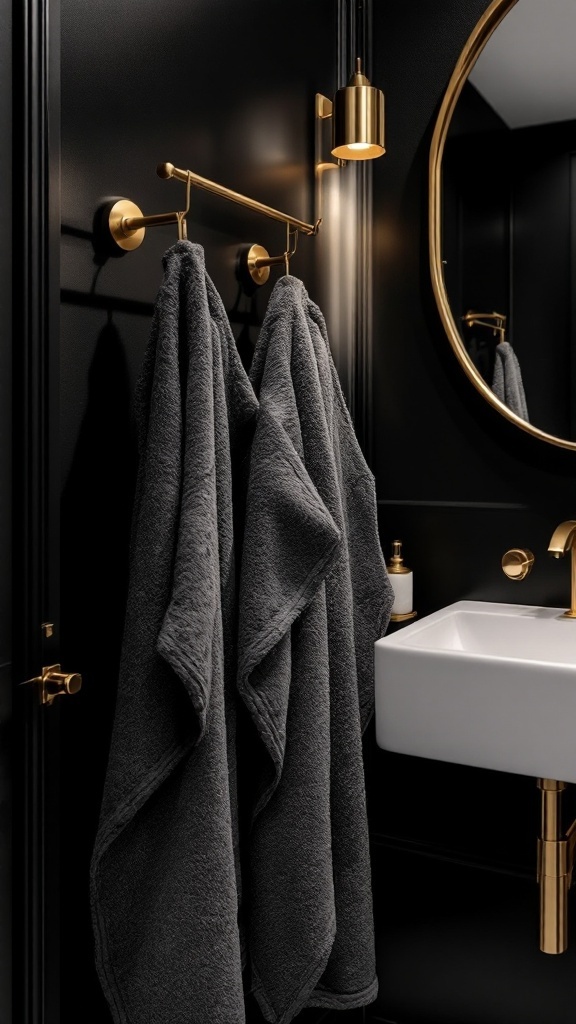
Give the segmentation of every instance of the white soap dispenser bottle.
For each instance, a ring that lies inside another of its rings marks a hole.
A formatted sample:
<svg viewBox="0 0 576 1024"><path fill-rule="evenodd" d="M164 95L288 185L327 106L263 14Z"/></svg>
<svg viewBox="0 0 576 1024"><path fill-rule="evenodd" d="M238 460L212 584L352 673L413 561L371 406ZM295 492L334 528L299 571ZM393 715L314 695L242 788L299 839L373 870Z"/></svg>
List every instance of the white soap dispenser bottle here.
<svg viewBox="0 0 576 1024"><path fill-rule="evenodd" d="M394 600L390 620L396 622L406 621L415 617L416 613L413 609L413 572L404 563L402 552L402 541L394 540L392 546L392 556L387 565L388 574L394 591Z"/></svg>

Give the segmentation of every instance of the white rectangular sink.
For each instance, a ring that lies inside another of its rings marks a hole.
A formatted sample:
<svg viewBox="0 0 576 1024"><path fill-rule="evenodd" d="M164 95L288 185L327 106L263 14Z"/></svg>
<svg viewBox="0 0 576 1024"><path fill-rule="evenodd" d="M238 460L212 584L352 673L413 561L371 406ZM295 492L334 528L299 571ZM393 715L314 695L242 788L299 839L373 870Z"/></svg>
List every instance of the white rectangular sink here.
<svg viewBox="0 0 576 1024"><path fill-rule="evenodd" d="M459 601L379 639L375 645L375 715L377 744L384 750L513 773L576 782L576 619L561 618L564 609L474 601Z"/></svg>

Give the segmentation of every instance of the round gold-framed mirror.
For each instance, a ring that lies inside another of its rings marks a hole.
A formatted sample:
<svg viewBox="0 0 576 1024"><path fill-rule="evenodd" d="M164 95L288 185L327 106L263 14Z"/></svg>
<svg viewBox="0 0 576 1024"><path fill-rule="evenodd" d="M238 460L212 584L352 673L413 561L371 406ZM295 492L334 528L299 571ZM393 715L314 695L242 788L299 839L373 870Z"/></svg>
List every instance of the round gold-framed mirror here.
<svg viewBox="0 0 576 1024"><path fill-rule="evenodd" d="M440 317L454 353L464 373L487 402L512 423L542 441L567 449L576 450L576 343L573 356L569 338L561 340L569 362L558 369L558 380L549 388L545 379L549 366L558 363L556 356L546 357L547 340L542 324L555 324L554 315L545 318L558 307L555 296L537 321L541 332L540 352L532 366L527 365L529 348L528 329L538 297L529 280L523 287L533 306L522 313L517 306L521 290L512 275L523 262L534 268L534 251L545 268L550 263L543 241L541 252L526 249L525 237L530 235L518 196L523 188L526 196L521 197L526 209L528 190L524 180L521 186L506 184L507 196L514 195L515 209L499 213L501 223L505 224L508 250L491 255L485 244L490 231L502 241L503 231L495 229L496 215L481 206L487 202L484 193L495 193L496 189L482 183L475 193L483 196L469 220L481 224L479 244L468 243L468 248L473 254L465 275L468 289L461 287L457 295L453 283L460 250L448 243L463 231L446 224L447 208L456 208L455 202L444 195L444 176L455 181L454 167L466 168L480 175L476 163L488 169L491 155L495 178L504 178L512 166L530 166L531 158L527 154L542 151L529 142L526 124L505 115L502 121L500 105L493 103L492 83L498 76L488 58L494 59L499 27L509 13L515 14L501 29L507 28L510 40L523 37L525 30L518 31L520 8L526 16L536 7L535 0L493 0L467 40L449 81L434 128L429 157L429 256L432 287ZM542 140L570 131L567 147L574 162L568 186L576 193L576 108L574 113L558 115L563 124L543 124L545 116L539 109L532 114L533 131L541 131L536 146L541 148ZM473 91L476 114L479 110L483 133L474 138L468 131L466 163L459 163L447 164L447 141L453 146L462 144L462 113L465 98L471 110L468 90ZM576 322L576 276L574 288L568 283L569 292L564 320L574 333ZM492 268L492 291L484 282L474 291L472 269L484 265ZM487 135L487 108L501 123L501 135ZM516 221L523 227L523 240L514 243L521 255L512 252L511 224ZM519 380L522 401L503 386L502 372L508 373L508 381L515 386ZM469 79L473 69L479 83L490 82L490 90L479 95ZM512 77L507 59L499 57L506 71L504 89L510 93ZM499 265L509 276L507 290L494 279ZM571 409L560 417L558 396L561 388ZM542 411L543 399L538 390L540 380L543 392L549 391L550 415ZM576 240L576 217L571 214L562 220L572 222L572 232ZM554 10L540 3L541 14L544 6L549 23L554 17ZM571 270L569 264L557 277L568 280ZM521 368L526 371L523 384L530 379L524 395ZM488 72L483 79L479 76L484 61ZM503 141L503 147L493 145L494 137ZM558 0L563 12L571 5ZM534 245L541 241L534 228ZM532 67L529 57L523 57L527 67ZM572 249L572 261L576 260L576 248ZM538 28L542 47L542 24ZM564 240L557 244L564 253ZM474 193L468 182L468 197ZM469 342L474 328L475 343ZM494 35L492 50L487 45Z"/></svg>

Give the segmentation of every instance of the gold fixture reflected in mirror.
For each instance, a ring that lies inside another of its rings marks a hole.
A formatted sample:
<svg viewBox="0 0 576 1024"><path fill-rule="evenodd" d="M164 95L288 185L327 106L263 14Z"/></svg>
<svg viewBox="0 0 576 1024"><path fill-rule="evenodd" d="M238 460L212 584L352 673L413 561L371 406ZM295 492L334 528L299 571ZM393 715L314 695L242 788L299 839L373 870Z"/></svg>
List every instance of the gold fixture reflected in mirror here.
<svg viewBox="0 0 576 1024"><path fill-rule="evenodd" d="M321 119L332 117L332 155L342 161L353 160L357 161L377 158L385 154L384 109L385 104L383 92L371 85L367 77L363 74L361 58L356 58L356 67L347 85L337 90L333 102L321 94L317 94L316 105L317 117Z"/></svg>
<svg viewBox="0 0 576 1024"><path fill-rule="evenodd" d="M500 334L499 342L503 342L505 339L507 316L494 311L490 313L480 313L470 309L466 314L461 317L463 323L470 327L475 326L483 326L488 328L492 331L494 335Z"/></svg>

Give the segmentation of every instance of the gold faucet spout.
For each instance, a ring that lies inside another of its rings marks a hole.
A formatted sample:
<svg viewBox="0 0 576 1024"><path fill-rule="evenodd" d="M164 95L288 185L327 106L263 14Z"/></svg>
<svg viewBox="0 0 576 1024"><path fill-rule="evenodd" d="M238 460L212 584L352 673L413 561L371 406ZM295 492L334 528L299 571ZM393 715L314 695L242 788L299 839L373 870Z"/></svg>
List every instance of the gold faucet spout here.
<svg viewBox="0 0 576 1024"><path fill-rule="evenodd" d="M548 551L556 557L559 557L567 552L573 545L576 538L576 520L568 520L561 523L554 532L549 543Z"/></svg>
<svg viewBox="0 0 576 1024"><path fill-rule="evenodd" d="M559 524L555 530L550 540L548 547L548 551L553 557L559 558L571 550L571 602L570 609L565 612L563 617L576 619L576 520L568 520Z"/></svg>

